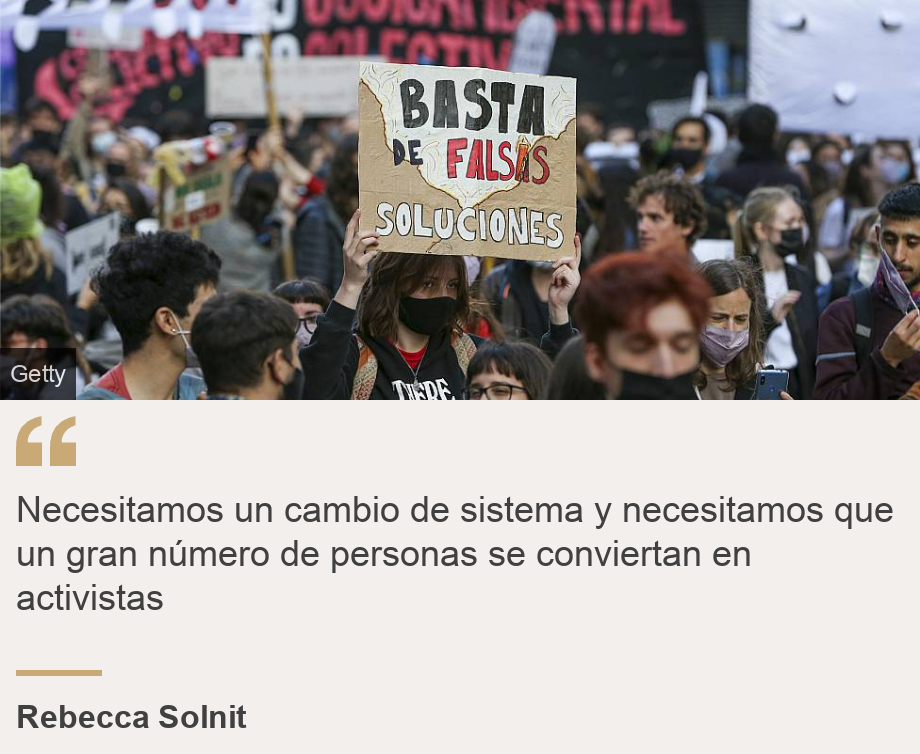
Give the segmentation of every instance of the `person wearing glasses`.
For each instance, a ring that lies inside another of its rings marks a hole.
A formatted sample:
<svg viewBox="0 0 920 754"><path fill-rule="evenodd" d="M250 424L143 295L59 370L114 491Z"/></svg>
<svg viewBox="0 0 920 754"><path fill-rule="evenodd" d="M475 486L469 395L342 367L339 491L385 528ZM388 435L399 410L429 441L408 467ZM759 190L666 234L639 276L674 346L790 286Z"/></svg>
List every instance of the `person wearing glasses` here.
<svg viewBox="0 0 920 754"><path fill-rule="evenodd" d="M815 398L836 400L855 399L895 399L907 393L920 378L920 223L920 183L911 183L889 192L879 204L880 224L876 227L875 242L888 258L882 257L875 279L870 286L831 303L822 315L819 323Z"/></svg>
<svg viewBox="0 0 920 754"><path fill-rule="evenodd" d="M298 319L297 331L296 335L299 347L302 348L309 344L316 327L318 317L328 308L331 298L326 288L320 283L310 278L304 278L283 283L274 289L273 295L289 302L293 307Z"/></svg>
<svg viewBox="0 0 920 754"><path fill-rule="evenodd" d="M536 347L526 343L510 343L506 342L486 345L479 349L471 361L468 370L468 385L464 396L470 400L530 400L541 399L544 395L552 367L552 363L548 356Z"/></svg>

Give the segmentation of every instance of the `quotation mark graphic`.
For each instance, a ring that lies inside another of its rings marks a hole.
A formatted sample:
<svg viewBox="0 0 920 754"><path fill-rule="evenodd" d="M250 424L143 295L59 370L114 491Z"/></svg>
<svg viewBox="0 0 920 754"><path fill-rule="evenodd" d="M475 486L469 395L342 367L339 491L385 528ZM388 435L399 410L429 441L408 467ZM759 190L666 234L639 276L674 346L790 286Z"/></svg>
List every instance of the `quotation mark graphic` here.
<svg viewBox="0 0 920 754"><path fill-rule="evenodd" d="M49 445L50 461L50 466L76 466L76 443L65 443L62 439L65 432L76 424L76 416L65 419L53 429ZM42 425L42 416L32 419L23 425L18 433L16 443L16 466L42 466L42 444L38 442L29 442L29 437L33 430Z"/></svg>

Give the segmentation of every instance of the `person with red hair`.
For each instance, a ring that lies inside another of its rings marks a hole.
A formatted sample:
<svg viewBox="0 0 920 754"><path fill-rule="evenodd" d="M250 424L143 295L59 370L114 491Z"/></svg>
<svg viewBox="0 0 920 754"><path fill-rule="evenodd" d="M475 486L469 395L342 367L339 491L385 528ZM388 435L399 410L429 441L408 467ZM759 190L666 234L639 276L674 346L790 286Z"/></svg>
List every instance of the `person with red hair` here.
<svg viewBox="0 0 920 754"><path fill-rule="evenodd" d="M589 268L582 281L575 314L584 335L586 367L591 378L606 386L608 397L622 399L695 399L694 376L700 364L700 334L707 321L711 292L708 283L689 268L685 261L667 256L631 253L610 256Z"/></svg>

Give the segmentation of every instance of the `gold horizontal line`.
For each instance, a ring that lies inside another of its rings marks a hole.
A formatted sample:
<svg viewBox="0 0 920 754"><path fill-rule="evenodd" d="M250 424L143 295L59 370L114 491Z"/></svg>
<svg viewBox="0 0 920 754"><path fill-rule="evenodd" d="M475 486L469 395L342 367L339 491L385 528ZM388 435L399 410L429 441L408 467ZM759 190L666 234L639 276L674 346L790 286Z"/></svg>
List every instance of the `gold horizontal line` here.
<svg viewBox="0 0 920 754"><path fill-rule="evenodd" d="M102 676L102 669L98 670L16 670L16 676Z"/></svg>

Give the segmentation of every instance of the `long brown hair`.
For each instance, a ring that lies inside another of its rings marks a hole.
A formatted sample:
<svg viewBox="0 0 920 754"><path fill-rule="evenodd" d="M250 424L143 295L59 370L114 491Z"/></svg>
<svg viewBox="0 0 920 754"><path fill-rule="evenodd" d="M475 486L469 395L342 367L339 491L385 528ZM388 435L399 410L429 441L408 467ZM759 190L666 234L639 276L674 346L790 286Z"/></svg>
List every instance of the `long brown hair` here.
<svg viewBox="0 0 920 754"><path fill-rule="evenodd" d="M459 282L452 330L459 334L463 332L463 326L469 318L470 300L465 263L462 256L442 256L402 253L382 253L373 262L369 279L362 292L358 310L359 331L363 335L378 338L396 338L400 299L418 290L427 279L433 276L443 279L457 277Z"/></svg>
<svg viewBox="0 0 920 754"><path fill-rule="evenodd" d="M751 300L751 307L749 323L749 345L726 366L725 375L729 390L737 390L753 381L760 364L762 364L765 338L764 319L766 308L765 300L757 274L750 261L744 260L727 260L720 259L707 261L700 266L697 271L710 285L713 297L725 295L742 288ZM700 369L695 383L702 389L707 385L707 376Z"/></svg>

